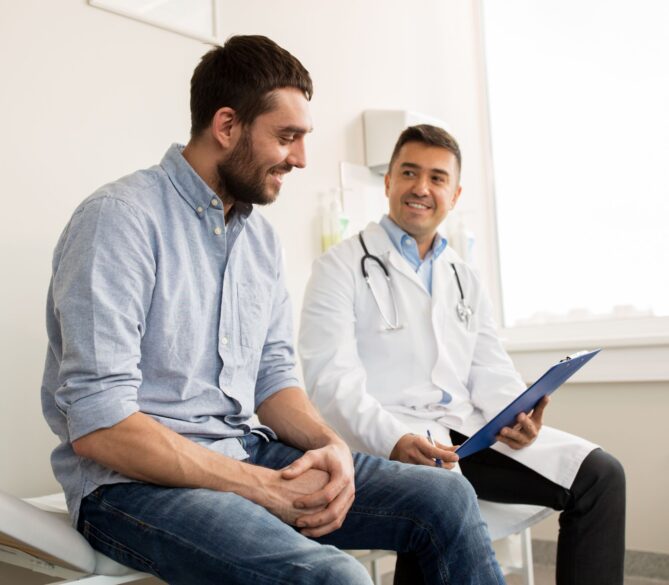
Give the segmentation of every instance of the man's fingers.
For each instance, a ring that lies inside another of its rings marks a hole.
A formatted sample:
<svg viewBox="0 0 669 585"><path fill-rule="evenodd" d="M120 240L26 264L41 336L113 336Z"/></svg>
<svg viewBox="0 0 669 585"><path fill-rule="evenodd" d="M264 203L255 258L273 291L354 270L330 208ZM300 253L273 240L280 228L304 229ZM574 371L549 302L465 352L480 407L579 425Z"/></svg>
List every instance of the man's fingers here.
<svg viewBox="0 0 669 585"><path fill-rule="evenodd" d="M496 439L514 449L519 449L525 447L533 442L536 438L542 426L543 411L550 400L546 395L538 403L530 416L524 413L519 414L513 427L504 427L497 436Z"/></svg>
<svg viewBox="0 0 669 585"><path fill-rule="evenodd" d="M300 530L301 534L308 537L313 538L317 538L328 534L340 528L343 523L343 519L342 521L337 520L325 525L314 528L307 528Z"/></svg>
<svg viewBox="0 0 669 585"><path fill-rule="evenodd" d="M440 454L439 456L440 451L433 447L427 442L425 444L421 443L417 444L411 454L410 462L417 464L431 466L435 466L437 458L441 459Z"/></svg>
<svg viewBox="0 0 669 585"><path fill-rule="evenodd" d="M515 450L521 449L527 445L525 443L521 443L510 438L499 435L496 439Z"/></svg>
<svg viewBox="0 0 669 585"><path fill-rule="evenodd" d="M297 519L296 523L302 534L309 537L319 537L334 531L341 527L350 508L354 500L354 493L341 496L324 511L319 513L306 515Z"/></svg>
<svg viewBox="0 0 669 585"><path fill-rule="evenodd" d="M453 452L457 449L458 445L447 445L439 442L435 442L436 446L440 449Z"/></svg>
<svg viewBox="0 0 669 585"><path fill-rule="evenodd" d="M281 471L281 477L284 479L293 479L305 472L313 467L312 459L308 453L294 461L287 467Z"/></svg>
<svg viewBox="0 0 669 585"><path fill-rule="evenodd" d="M458 446L449 445L445 445L441 443L437 442L436 444L440 451L440 457L444 463L448 462L452 462L454 463L458 461L459 457L455 451Z"/></svg>
<svg viewBox="0 0 669 585"><path fill-rule="evenodd" d="M296 523L299 528L318 528L342 520L353 501L353 498L347 495L340 498L325 509L317 512L306 514L297 518Z"/></svg>
<svg viewBox="0 0 669 585"><path fill-rule="evenodd" d="M535 423L532 418L526 415L522 416L520 420L520 428L517 432L526 436L532 439L537 436L537 429Z"/></svg>
<svg viewBox="0 0 669 585"><path fill-rule="evenodd" d="M421 463L425 465L430 465L434 466L436 462L435 460L438 459L445 463L457 462L459 460L459 456L454 451L455 447L445 445L438 443L434 447L427 441L422 441L416 445L421 456Z"/></svg>
<svg viewBox="0 0 669 585"><path fill-rule="evenodd" d="M455 463L459 460L459 456L454 452L449 450L449 451L442 450L440 454L441 454L441 457L442 461L447 462Z"/></svg>
<svg viewBox="0 0 669 585"><path fill-rule="evenodd" d="M328 506L346 489L346 481L332 481L325 486L320 490L311 494L296 499L293 504L295 507L301 509Z"/></svg>
<svg viewBox="0 0 669 585"><path fill-rule="evenodd" d="M544 396L540 402L535 407L531 417L540 428L543 420L543 415L544 411L550 400L549 396Z"/></svg>
<svg viewBox="0 0 669 585"><path fill-rule="evenodd" d="M506 427L501 430L499 436L498 434L497 439L513 447L512 442L520 444L521 446L527 444L529 440L527 436L521 431L513 429L509 427Z"/></svg>

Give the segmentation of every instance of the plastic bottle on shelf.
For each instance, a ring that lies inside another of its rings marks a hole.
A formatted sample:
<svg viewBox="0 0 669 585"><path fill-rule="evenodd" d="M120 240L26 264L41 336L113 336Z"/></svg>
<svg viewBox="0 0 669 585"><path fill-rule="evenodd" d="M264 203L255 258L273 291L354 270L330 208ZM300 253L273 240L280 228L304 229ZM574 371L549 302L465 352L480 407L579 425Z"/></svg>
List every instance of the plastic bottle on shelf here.
<svg viewBox="0 0 669 585"><path fill-rule="evenodd" d="M322 251L326 251L330 247L342 241L345 236L349 221L343 211L341 201L340 193L338 189L332 189L322 211L322 224L321 243Z"/></svg>

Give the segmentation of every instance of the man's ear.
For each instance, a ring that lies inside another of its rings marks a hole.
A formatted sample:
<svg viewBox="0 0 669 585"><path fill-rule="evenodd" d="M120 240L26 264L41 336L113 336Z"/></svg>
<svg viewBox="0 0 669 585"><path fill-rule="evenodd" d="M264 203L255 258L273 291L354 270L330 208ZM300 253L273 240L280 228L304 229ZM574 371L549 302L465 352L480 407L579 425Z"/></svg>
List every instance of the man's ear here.
<svg viewBox="0 0 669 585"><path fill-rule="evenodd" d="M232 145L234 136L233 129L238 122L236 117L235 110L229 107L223 107L216 111L213 117L211 128L212 136L217 143L225 149L229 149Z"/></svg>
<svg viewBox="0 0 669 585"><path fill-rule="evenodd" d="M389 172L384 175L385 194L387 198L389 193L390 178L390 174Z"/></svg>
<svg viewBox="0 0 669 585"><path fill-rule="evenodd" d="M450 209L453 209L457 203L461 194L462 189L462 185L458 185L457 189L451 199L450 204Z"/></svg>

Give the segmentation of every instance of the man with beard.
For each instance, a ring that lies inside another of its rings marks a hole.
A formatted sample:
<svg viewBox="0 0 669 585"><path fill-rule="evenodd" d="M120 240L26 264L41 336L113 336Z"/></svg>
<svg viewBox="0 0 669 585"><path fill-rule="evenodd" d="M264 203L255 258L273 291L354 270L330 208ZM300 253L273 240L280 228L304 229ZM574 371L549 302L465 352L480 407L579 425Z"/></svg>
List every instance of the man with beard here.
<svg viewBox="0 0 669 585"><path fill-rule="evenodd" d="M61 442L52 455L53 471L63 485L74 524L95 548L120 562L155 575L170 583L371 583L366 572L355 560L331 545L347 549L379 548L414 553L427 583L503 584L471 486L461 476L352 453L312 408L295 375L289 299L284 285L279 241L268 222L252 210L254 204L269 204L277 197L286 172L306 166L304 138L312 130L308 106L312 91L310 75L292 55L265 37L238 37L204 55L191 80L192 133L188 146L173 145L159 164L102 187L78 207L56 246L47 311L49 342L42 392L44 415Z"/></svg>

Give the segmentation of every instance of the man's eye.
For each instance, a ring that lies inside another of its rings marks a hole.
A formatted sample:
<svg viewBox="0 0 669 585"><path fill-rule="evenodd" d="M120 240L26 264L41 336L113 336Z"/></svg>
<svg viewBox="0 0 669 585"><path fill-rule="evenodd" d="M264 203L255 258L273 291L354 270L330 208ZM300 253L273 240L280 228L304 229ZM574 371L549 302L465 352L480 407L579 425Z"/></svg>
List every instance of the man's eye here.
<svg viewBox="0 0 669 585"><path fill-rule="evenodd" d="M287 144L291 143L295 140L294 136L281 136L280 139L280 143L283 144Z"/></svg>
<svg viewBox="0 0 669 585"><path fill-rule="evenodd" d="M406 177L412 177L414 176L414 172L410 170L404 170L402 174Z"/></svg>

